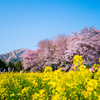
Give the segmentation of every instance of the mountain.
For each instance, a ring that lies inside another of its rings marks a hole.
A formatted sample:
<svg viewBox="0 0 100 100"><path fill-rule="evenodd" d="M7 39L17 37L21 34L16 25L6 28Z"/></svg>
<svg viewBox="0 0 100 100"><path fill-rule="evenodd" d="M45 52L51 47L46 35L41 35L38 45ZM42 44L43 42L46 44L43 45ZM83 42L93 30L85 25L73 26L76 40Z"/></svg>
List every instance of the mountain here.
<svg viewBox="0 0 100 100"><path fill-rule="evenodd" d="M0 55L0 59L6 62L7 63L11 61L11 62L15 62L20 60L21 59L21 55L24 54L27 49L25 49L21 48L23 49L14 50L10 52Z"/></svg>

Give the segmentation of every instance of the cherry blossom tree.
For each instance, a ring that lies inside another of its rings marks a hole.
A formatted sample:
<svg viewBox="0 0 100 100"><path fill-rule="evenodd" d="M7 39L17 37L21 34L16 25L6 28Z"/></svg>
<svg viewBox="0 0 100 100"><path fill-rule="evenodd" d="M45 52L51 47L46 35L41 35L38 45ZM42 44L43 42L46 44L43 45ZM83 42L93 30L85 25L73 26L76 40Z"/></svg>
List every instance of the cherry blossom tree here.
<svg viewBox="0 0 100 100"><path fill-rule="evenodd" d="M84 29L80 32L77 33L76 31L73 36L72 34L68 39L67 50L65 52L65 57L66 61L72 63L74 55L82 55L84 60L84 62L89 62L98 63L98 59L100 56L100 35L99 31L95 31L97 30L92 28L88 29L86 29L88 28Z"/></svg>
<svg viewBox="0 0 100 100"><path fill-rule="evenodd" d="M39 41L37 47L38 45L38 49L35 51L31 50L27 50L23 56L23 63L24 69L31 68L33 70L42 69L46 66L51 66L56 65L58 67L62 67L65 62L68 64L68 63L72 64L74 55L82 55L84 62L89 62L98 63L98 59L100 56L100 31L95 29L94 27L89 27L91 28L85 28L79 32L75 31L73 32L74 34L70 36L69 37L63 34L61 35L59 35L52 40L51 39L47 39Z"/></svg>
<svg viewBox="0 0 100 100"><path fill-rule="evenodd" d="M54 39L53 44L54 48L54 52L53 55L55 63L59 65L60 66L62 66L64 64L65 60L64 56L65 52L65 51L67 48L67 36L64 34L60 35L59 35L55 38Z"/></svg>
<svg viewBox="0 0 100 100"><path fill-rule="evenodd" d="M24 69L32 68L33 67L38 65L38 55L36 51L30 50L29 49L22 55L23 61L23 65Z"/></svg>
<svg viewBox="0 0 100 100"><path fill-rule="evenodd" d="M64 57L64 53L66 49L67 45L67 36L63 34L62 35L58 35L57 37L52 40L49 40L47 39L43 41L40 41L38 44L38 46L40 50L39 56L40 55L42 56L40 57L39 58L43 57L42 58L42 59L44 62L44 66L48 66L46 65L50 66L54 66L53 65L59 66L63 65L64 61L65 61Z"/></svg>
<svg viewBox="0 0 100 100"><path fill-rule="evenodd" d="M47 66L48 65L49 66L51 62L52 58L52 54L51 50L53 47L53 41L48 39L44 39L46 40L41 40L38 44L38 48L39 46L38 51L39 49L38 56L39 58L42 63L41 62L41 66Z"/></svg>

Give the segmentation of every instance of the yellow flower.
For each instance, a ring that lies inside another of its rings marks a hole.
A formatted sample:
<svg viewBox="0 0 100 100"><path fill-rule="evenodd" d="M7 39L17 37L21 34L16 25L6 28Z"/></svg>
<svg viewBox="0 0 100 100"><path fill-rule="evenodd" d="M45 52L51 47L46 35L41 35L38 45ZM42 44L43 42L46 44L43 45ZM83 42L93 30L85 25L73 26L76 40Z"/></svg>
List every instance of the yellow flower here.
<svg viewBox="0 0 100 100"><path fill-rule="evenodd" d="M22 90L22 94L27 93L29 88L30 87L24 87Z"/></svg>
<svg viewBox="0 0 100 100"><path fill-rule="evenodd" d="M94 64L93 67L96 71L97 70L99 66L99 64Z"/></svg>
<svg viewBox="0 0 100 100"><path fill-rule="evenodd" d="M16 94L19 96L22 94L20 93Z"/></svg>
<svg viewBox="0 0 100 100"><path fill-rule="evenodd" d="M13 92L10 96L11 97L15 96Z"/></svg>
<svg viewBox="0 0 100 100"><path fill-rule="evenodd" d="M76 67L74 65L73 69L76 70Z"/></svg>
<svg viewBox="0 0 100 100"><path fill-rule="evenodd" d="M73 63L75 66L79 66L82 65L83 61L83 59L81 55L75 55L73 59Z"/></svg>
<svg viewBox="0 0 100 100"><path fill-rule="evenodd" d="M43 93L44 95L45 90L46 89L43 89L38 92L42 95Z"/></svg>
<svg viewBox="0 0 100 100"><path fill-rule="evenodd" d="M52 71L52 67L48 66L46 66L44 72L44 73Z"/></svg>
<svg viewBox="0 0 100 100"><path fill-rule="evenodd" d="M95 96L97 96L97 92L95 91L93 92Z"/></svg>
<svg viewBox="0 0 100 100"><path fill-rule="evenodd" d="M45 69L44 73L40 72L32 73L34 72L29 73L25 73L21 74L17 72L18 73L4 73L6 74L0 73L0 100L12 100L14 97L16 93L17 95L15 96L19 98L17 99L20 100L29 99L31 95L33 100L50 100L48 99L57 100L78 100L78 93L81 93L81 99L84 100L90 100L91 98L92 92L93 94L94 99L95 99L99 100L100 96L100 69L98 72L94 73L90 72L82 63L83 61L82 56L76 55L73 62L78 66L76 67L73 67L75 71L76 69L76 68L80 69L76 71L62 72L61 69L59 69L53 72L52 69L52 67L47 66ZM94 64L94 67L95 69L99 66L96 64ZM92 75L94 75L94 77L92 80ZM13 93L10 92L13 91Z"/></svg>
<svg viewBox="0 0 100 100"><path fill-rule="evenodd" d="M95 89L92 87L87 87L87 91L93 91Z"/></svg>

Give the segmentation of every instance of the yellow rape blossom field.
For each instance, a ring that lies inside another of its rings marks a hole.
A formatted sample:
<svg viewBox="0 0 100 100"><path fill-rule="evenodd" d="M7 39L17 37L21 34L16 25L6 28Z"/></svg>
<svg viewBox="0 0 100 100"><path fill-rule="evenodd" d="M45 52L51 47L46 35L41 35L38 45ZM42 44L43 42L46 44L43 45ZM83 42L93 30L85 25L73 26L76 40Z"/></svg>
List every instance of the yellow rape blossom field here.
<svg viewBox="0 0 100 100"><path fill-rule="evenodd" d="M57 70L53 72L51 67L47 66L44 71L43 73L39 72L35 73L32 72L28 73L8 73L2 74L4 73L0 73L0 100L100 100L100 69L98 69L98 71L93 73L82 64L83 60L82 57L77 55L78 56L75 56L73 60L74 60L73 63L78 66L76 70L75 68L74 71L70 71L66 73L67 72L62 72L60 68ZM94 67L96 66L95 64Z"/></svg>

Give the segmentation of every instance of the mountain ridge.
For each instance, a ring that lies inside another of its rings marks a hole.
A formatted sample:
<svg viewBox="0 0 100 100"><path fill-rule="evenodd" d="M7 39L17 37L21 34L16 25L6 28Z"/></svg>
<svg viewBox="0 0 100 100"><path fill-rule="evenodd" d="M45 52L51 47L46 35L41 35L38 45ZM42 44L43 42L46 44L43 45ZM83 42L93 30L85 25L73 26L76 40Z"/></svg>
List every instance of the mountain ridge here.
<svg viewBox="0 0 100 100"><path fill-rule="evenodd" d="M0 55L0 59L7 63L11 62L9 61L14 62L19 61L21 59L21 55L25 53L27 49L22 48L20 49L14 50L7 53L2 54Z"/></svg>

